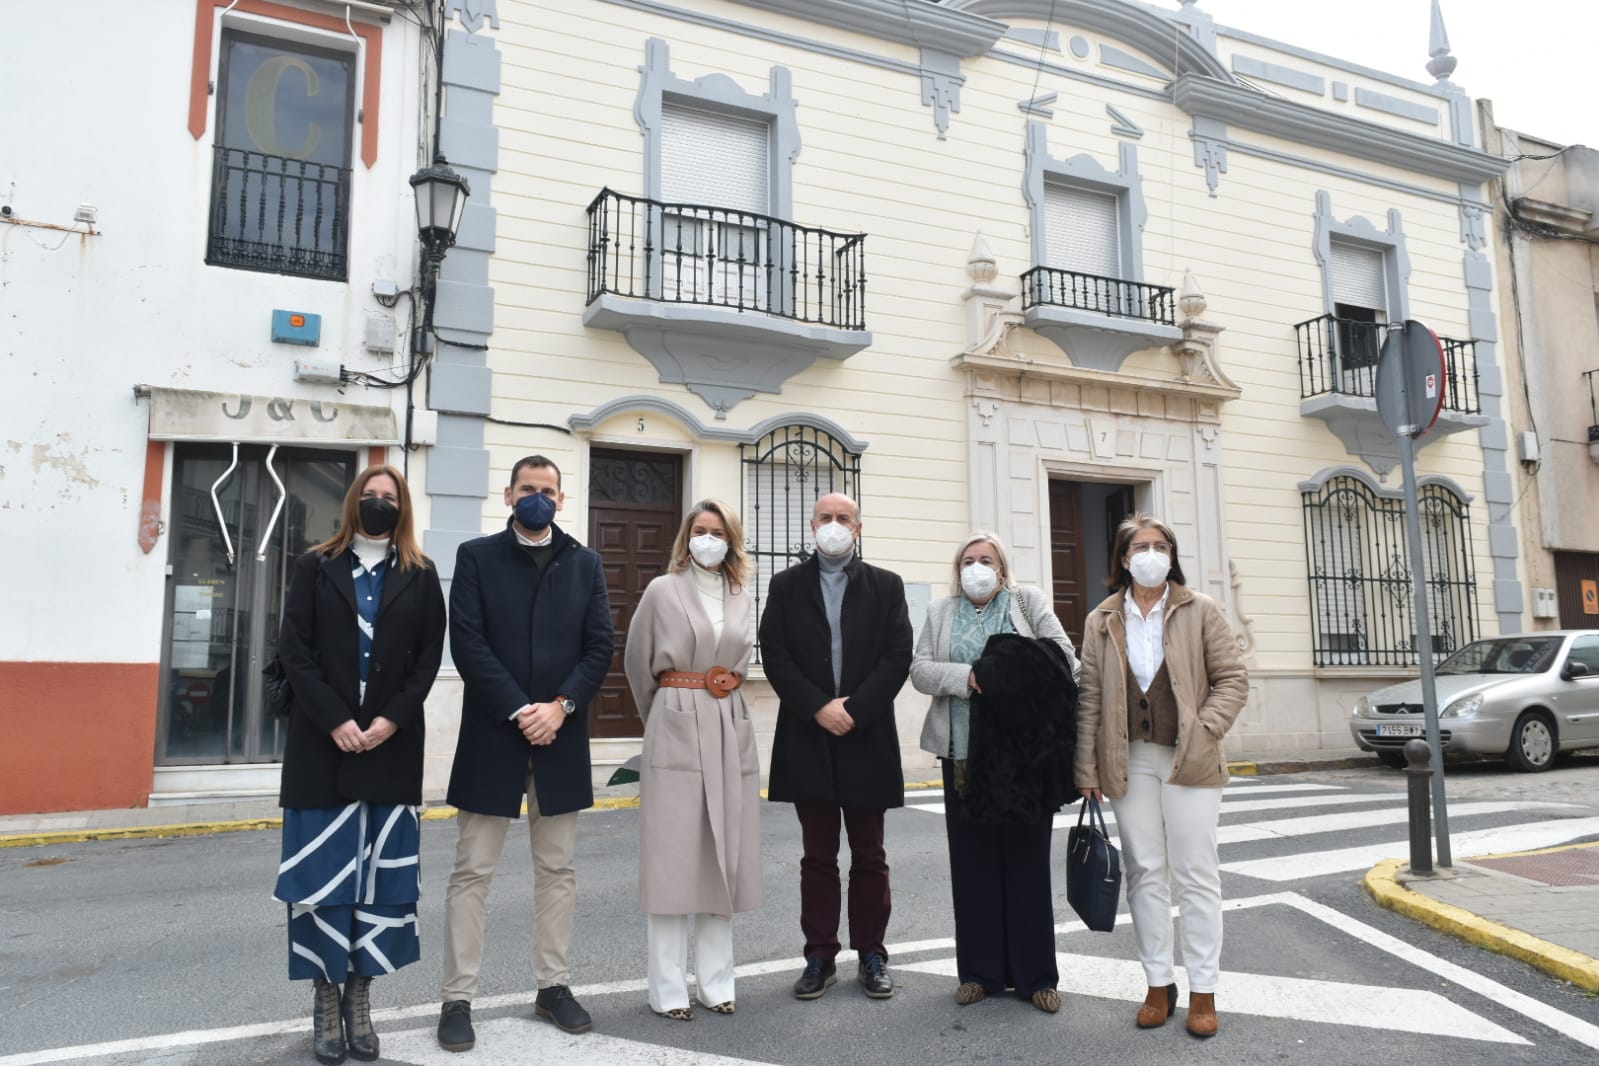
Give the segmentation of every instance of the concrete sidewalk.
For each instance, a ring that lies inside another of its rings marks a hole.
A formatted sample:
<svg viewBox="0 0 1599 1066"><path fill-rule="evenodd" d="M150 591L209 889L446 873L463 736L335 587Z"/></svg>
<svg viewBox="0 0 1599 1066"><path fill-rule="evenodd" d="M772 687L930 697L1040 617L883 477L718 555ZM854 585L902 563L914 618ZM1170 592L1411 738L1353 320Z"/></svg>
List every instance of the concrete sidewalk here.
<svg viewBox="0 0 1599 1066"><path fill-rule="evenodd" d="M1510 955L1589 991L1599 992L1599 842L1509 855L1457 859L1456 866L1431 877L1413 877L1399 858L1381 863L1365 876L1365 887L1379 904L1498 953ZM250 799L163 807L0 816L0 849L99 840L192 835L280 826L280 811L274 799ZM1260 776L1379 766L1375 756L1346 749L1240 754L1228 767L1234 776ZM596 789L596 808L615 808L637 805L637 784ZM940 787L927 770L908 772L907 788ZM454 808L437 804L423 810L424 820L454 818Z"/></svg>

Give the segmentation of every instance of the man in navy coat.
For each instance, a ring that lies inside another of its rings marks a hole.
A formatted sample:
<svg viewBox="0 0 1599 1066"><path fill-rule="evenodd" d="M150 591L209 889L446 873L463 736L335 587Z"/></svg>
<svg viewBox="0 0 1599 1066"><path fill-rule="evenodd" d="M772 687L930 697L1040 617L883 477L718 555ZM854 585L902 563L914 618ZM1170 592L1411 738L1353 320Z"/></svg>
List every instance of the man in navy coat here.
<svg viewBox="0 0 1599 1066"><path fill-rule="evenodd" d="M589 1032L591 1018L572 996L567 961L575 909L574 855L577 812L594 805L586 711L612 663L614 637L601 556L555 526L553 519L564 503L559 470L550 459L535 454L517 461L504 499L513 512L504 531L467 542L459 547L450 596L451 653L465 685L460 727L447 798L458 810L458 847L446 894L443 1001L437 1039L446 1050L466 1051L476 1043L470 1015L482 957L487 895L508 829L526 797L534 872L536 1013L568 1032Z"/></svg>

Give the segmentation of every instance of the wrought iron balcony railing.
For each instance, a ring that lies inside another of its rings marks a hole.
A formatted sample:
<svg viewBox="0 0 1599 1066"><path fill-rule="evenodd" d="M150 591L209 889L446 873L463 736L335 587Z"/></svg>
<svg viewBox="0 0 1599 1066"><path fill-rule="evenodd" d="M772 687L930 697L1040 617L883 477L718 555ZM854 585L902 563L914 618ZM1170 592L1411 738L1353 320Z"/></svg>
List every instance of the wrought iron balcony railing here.
<svg viewBox="0 0 1599 1066"><path fill-rule="evenodd" d="M1388 325L1340 318L1330 314L1296 324L1302 398L1332 393L1375 399L1377 362ZM1440 337L1444 355L1445 384L1444 409L1459 414L1480 414L1475 341Z"/></svg>
<svg viewBox="0 0 1599 1066"><path fill-rule="evenodd" d="M665 302L713 306L770 315L847 330L865 330L865 234L837 233L758 214L690 204L664 202L617 193L606 188L589 204L588 303L606 293Z"/></svg>
<svg viewBox="0 0 1599 1066"><path fill-rule="evenodd" d="M1023 312L1039 305L1051 305L1116 317L1140 319L1167 326L1175 325L1175 289L1049 267L1036 267L1021 275Z"/></svg>
<svg viewBox="0 0 1599 1066"><path fill-rule="evenodd" d="M209 235L206 258L207 264L333 280L346 279L351 169L218 145L215 149Z"/></svg>

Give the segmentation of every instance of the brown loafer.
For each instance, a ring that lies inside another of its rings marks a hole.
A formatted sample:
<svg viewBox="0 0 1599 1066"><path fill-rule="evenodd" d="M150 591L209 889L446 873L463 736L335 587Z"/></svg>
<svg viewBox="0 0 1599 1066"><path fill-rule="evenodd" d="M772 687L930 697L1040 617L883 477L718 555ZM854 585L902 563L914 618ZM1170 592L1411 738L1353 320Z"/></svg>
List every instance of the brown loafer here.
<svg viewBox="0 0 1599 1066"><path fill-rule="evenodd" d="M1219 1028L1213 993L1205 993L1191 992L1186 1024L1187 1032L1198 1038L1208 1038L1214 1036Z"/></svg>
<svg viewBox="0 0 1599 1066"><path fill-rule="evenodd" d="M1174 1012L1177 999L1177 988L1174 983L1166 986L1152 986L1148 988L1145 1000L1136 1015L1136 1023L1139 1028L1147 1029L1161 1027Z"/></svg>
<svg viewBox="0 0 1599 1066"><path fill-rule="evenodd" d="M964 982L958 987L956 995L957 1003L963 1006L973 1004L982 1000L986 997L986 990L982 984L977 982Z"/></svg>
<svg viewBox="0 0 1599 1066"><path fill-rule="evenodd" d="M1056 1013L1061 1005L1061 998L1056 988L1042 988L1033 992L1030 998L1034 1006L1047 1013Z"/></svg>

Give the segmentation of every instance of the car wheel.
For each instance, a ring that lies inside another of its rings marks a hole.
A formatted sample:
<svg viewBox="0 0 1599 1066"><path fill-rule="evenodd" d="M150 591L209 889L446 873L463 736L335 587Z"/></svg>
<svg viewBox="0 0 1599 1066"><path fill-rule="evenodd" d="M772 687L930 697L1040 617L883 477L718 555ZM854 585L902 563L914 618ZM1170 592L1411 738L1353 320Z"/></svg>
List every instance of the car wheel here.
<svg viewBox="0 0 1599 1066"><path fill-rule="evenodd" d="M1513 769L1520 772L1540 772L1549 769L1553 764L1557 746L1554 724L1546 713L1539 711L1527 711L1519 717L1512 730L1510 747L1505 756L1507 764Z"/></svg>
<svg viewBox="0 0 1599 1066"><path fill-rule="evenodd" d="M1381 750L1376 752L1381 763L1388 767L1401 770L1407 767L1407 760L1403 750Z"/></svg>

